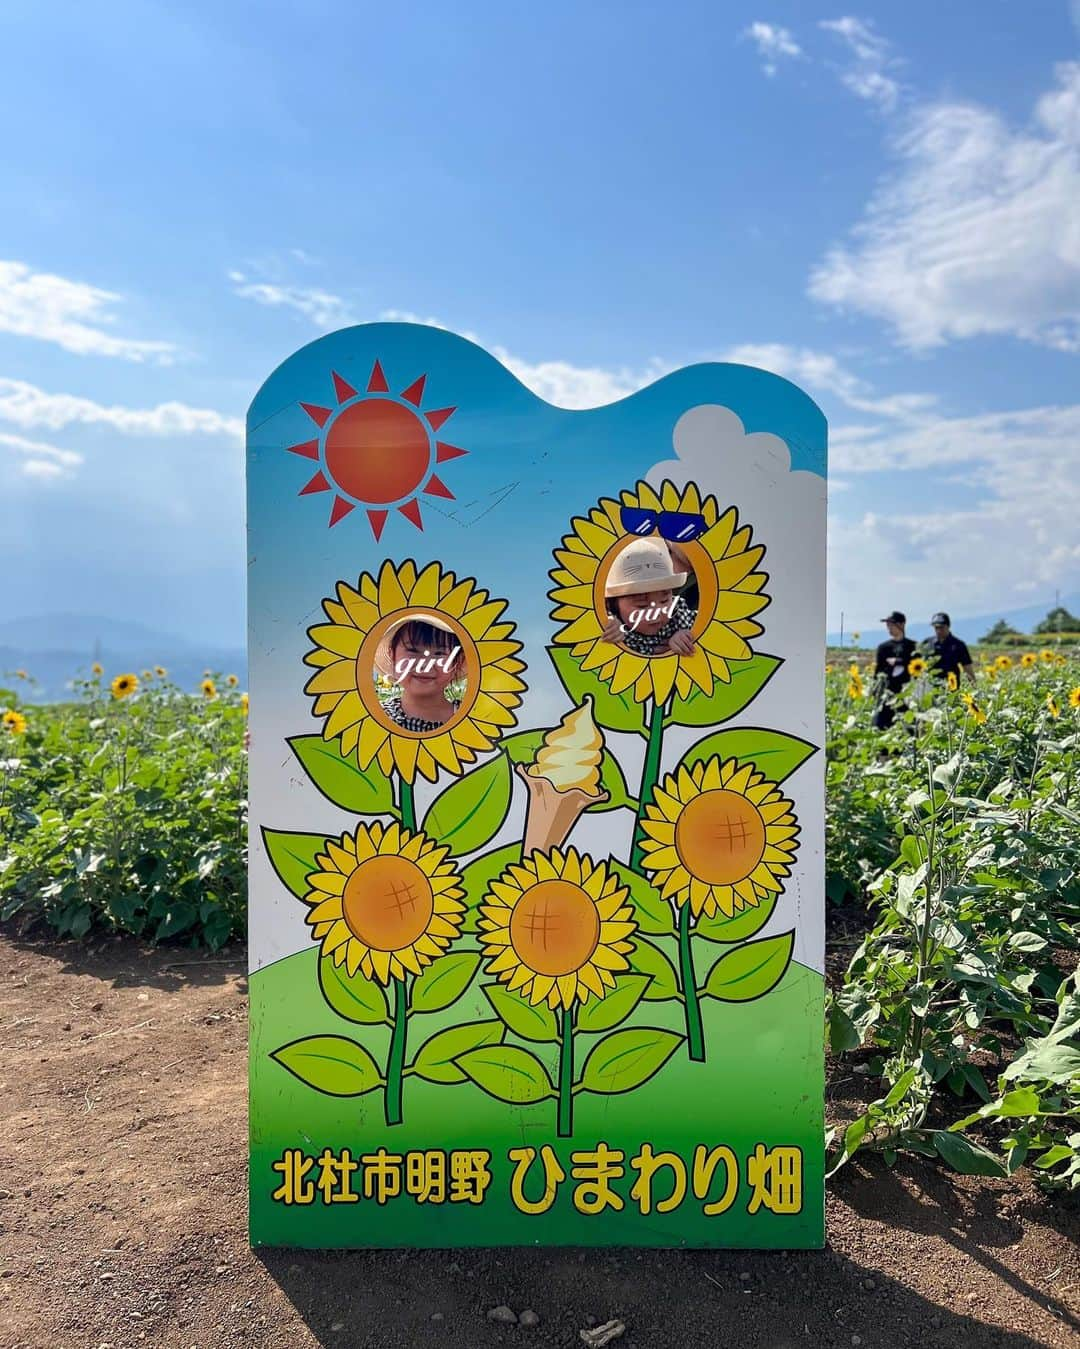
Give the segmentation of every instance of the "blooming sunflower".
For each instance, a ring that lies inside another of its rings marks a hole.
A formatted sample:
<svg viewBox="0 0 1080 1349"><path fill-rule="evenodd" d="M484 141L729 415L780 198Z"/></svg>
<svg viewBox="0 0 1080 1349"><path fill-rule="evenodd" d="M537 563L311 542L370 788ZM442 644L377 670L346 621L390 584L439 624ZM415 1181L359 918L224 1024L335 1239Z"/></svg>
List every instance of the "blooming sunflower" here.
<svg viewBox="0 0 1080 1349"><path fill-rule="evenodd" d="M156 665L154 673L160 678L165 678L167 674L166 668L160 665Z"/></svg>
<svg viewBox="0 0 1080 1349"><path fill-rule="evenodd" d="M622 492L619 501L604 497L585 517L576 517L555 556L558 565L549 573L555 585L548 595L554 603L551 617L564 622L553 638L557 645L570 646L582 669L595 671L617 694L631 689L634 701L664 703L673 691L685 698L695 685L709 695L716 680L731 682L730 663L751 659L750 640L765 631L753 617L771 602L763 590L769 575L756 569L766 551L762 545L751 546L752 528L739 525L738 511L732 505L721 515L716 497L702 497L693 483L681 491L667 480L658 491L640 480L635 489ZM707 527L698 539L680 545L692 567L699 592L697 618L691 630L695 643L693 654L642 656L601 638L606 625L605 586L611 566L628 539L620 517L623 507L701 515Z"/></svg>
<svg viewBox="0 0 1080 1349"><path fill-rule="evenodd" d="M1021 665L1025 668L1030 668L1036 665L1038 661L1037 655L1032 652L1025 652L1021 658Z"/></svg>
<svg viewBox="0 0 1080 1349"><path fill-rule="evenodd" d="M996 667L1000 670L1006 670L1012 667L1013 662L1011 657L1005 654L997 656L995 663Z"/></svg>
<svg viewBox="0 0 1080 1349"><path fill-rule="evenodd" d="M104 672L103 666L99 662L94 662L91 667L91 673L95 676L101 676Z"/></svg>
<svg viewBox="0 0 1080 1349"><path fill-rule="evenodd" d="M29 680L29 673L24 669L18 667L15 671L16 677L23 680Z"/></svg>
<svg viewBox="0 0 1080 1349"><path fill-rule="evenodd" d="M848 696L853 699L860 699L865 696L865 692L863 682L859 675L856 673L849 678L848 689Z"/></svg>
<svg viewBox="0 0 1080 1349"><path fill-rule="evenodd" d="M682 766L655 788L653 801L646 808L643 867L652 874L652 882L665 899L672 898L680 906L689 902L694 915L714 916L718 910L729 917L739 910L758 905L769 893L781 893L798 845L799 827L789 799L753 765L714 757L689 768Z"/></svg>
<svg viewBox="0 0 1080 1349"><path fill-rule="evenodd" d="M350 977L359 971L366 978L387 986L390 980L417 974L445 951L458 934L465 912L459 874L452 861L446 861L449 850L419 832L411 833L394 822L386 826L378 822L358 825L355 836L344 832L338 841L326 839L325 850L314 858L318 869L306 877L310 890L303 899L311 907L305 921L313 928L313 938L321 943L321 956L332 955L335 965L344 965Z"/></svg>
<svg viewBox="0 0 1080 1349"><path fill-rule="evenodd" d="M234 688L238 686L239 682L238 676L234 674L228 674L226 678L226 682L229 687Z"/></svg>
<svg viewBox="0 0 1080 1349"><path fill-rule="evenodd" d="M1061 713L1061 707L1057 700L1052 693L1048 693L1046 697L1046 706L1052 718L1057 719Z"/></svg>
<svg viewBox="0 0 1080 1349"><path fill-rule="evenodd" d="M25 733L27 728L27 721L24 715L13 709L9 709L0 716L0 723L9 734L20 735Z"/></svg>
<svg viewBox="0 0 1080 1349"><path fill-rule="evenodd" d="M926 673L928 667L926 660L920 657L914 657L909 662L907 668L909 674L913 677L918 677Z"/></svg>
<svg viewBox="0 0 1080 1349"><path fill-rule="evenodd" d="M1055 660L1055 652L1051 649L1045 648L1040 651L1039 656L1040 660L1047 664L1052 664Z"/></svg>
<svg viewBox="0 0 1080 1349"><path fill-rule="evenodd" d="M200 688L203 695L207 700L214 700L217 696L217 688L215 683L212 678L206 677L201 683Z"/></svg>
<svg viewBox="0 0 1080 1349"><path fill-rule="evenodd" d="M128 697L136 691L139 685L138 677L133 673L119 675L113 679L110 686L113 697L119 700Z"/></svg>
<svg viewBox="0 0 1080 1349"><path fill-rule="evenodd" d="M386 776L395 769L410 785L418 773L434 782L441 767L457 775L517 723L515 713L525 686L518 675L526 667L516 656L522 644L513 639L514 624L500 620L507 601L492 598L469 579L460 580L433 562L420 573L411 560L396 566L387 560L378 577L362 574L355 589L339 581L336 599L322 600L328 622L311 627L307 633L316 646L303 659L317 669L304 688L314 698L313 715L325 718L323 738L339 738L343 756L355 755L362 770L374 760ZM436 731L415 732L400 727L384 710L375 685L375 654L385 634L406 618L424 619L426 614L451 627L463 652L466 668L466 687L457 712Z"/></svg>
<svg viewBox="0 0 1080 1349"><path fill-rule="evenodd" d="M585 1003L592 996L601 999L615 986L615 972L627 971L633 944L629 939L637 928L631 905L627 902L628 890L605 865L571 849L533 852L492 881L481 905L479 926L489 973L533 1004L569 1010L576 1000Z"/></svg>
<svg viewBox="0 0 1080 1349"><path fill-rule="evenodd" d="M1070 707L1076 709L1080 709L1080 685L1070 690L1068 697Z"/></svg>
<svg viewBox="0 0 1080 1349"><path fill-rule="evenodd" d="M959 688L959 681L955 672L949 671L947 674L947 687L949 691L954 692Z"/></svg>
<svg viewBox="0 0 1080 1349"><path fill-rule="evenodd" d="M240 694L239 700L239 704L242 711L247 714L249 710L249 694L245 691Z"/></svg>

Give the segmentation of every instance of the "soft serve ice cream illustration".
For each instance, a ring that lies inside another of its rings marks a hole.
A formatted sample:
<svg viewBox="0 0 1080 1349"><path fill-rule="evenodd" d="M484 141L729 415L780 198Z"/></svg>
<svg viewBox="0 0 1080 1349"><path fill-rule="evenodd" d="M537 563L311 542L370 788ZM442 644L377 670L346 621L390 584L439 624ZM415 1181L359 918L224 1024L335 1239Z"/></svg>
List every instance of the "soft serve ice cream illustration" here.
<svg viewBox="0 0 1080 1349"><path fill-rule="evenodd" d="M604 739L593 718L591 699L587 697L581 706L573 709L544 738L534 763L526 768L519 766L518 771L529 791L529 796L523 852L525 856L535 850L547 851L564 843L582 812L609 796L600 786Z"/></svg>

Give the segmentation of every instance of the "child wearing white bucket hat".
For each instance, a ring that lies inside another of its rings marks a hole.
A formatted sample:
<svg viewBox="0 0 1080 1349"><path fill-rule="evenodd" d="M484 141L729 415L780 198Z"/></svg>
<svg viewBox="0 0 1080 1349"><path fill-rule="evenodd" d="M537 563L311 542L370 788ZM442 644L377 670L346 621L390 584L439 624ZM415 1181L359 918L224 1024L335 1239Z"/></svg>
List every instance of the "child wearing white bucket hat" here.
<svg viewBox="0 0 1080 1349"><path fill-rule="evenodd" d="M459 704L450 700L447 688L464 674L465 663L461 648L453 629L433 614L423 613L404 617L384 634L377 648L374 660L377 671L401 689L400 694L381 703L384 711L401 729L417 733L439 730L459 710Z"/></svg>
<svg viewBox="0 0 1080 1349"><path fill-rule="evenodd" d="M606 581L605 593L610 622L603 632L603 640L621 645L638 655L692 654L695 644L691 632L698 614L677 592L690 580L690 571L676 571L673 550L661 539L649 537L632 540L614 559Z"/></svg>

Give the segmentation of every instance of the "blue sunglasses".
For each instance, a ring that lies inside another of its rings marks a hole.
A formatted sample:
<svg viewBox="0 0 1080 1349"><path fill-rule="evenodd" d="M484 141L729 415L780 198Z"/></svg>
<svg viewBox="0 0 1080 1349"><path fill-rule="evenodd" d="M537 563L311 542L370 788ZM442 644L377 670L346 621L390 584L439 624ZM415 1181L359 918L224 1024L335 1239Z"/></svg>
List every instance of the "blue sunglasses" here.
<svg viewBox="0 0 1080 1349"><path fill-rule="evenodd" d="M659 512L639 507L622 506L620 512L621 525L629 534L646 536L658 531L661 537L672 542L687 542L698 538L708 527L702 514L664 511Z"/></svg>

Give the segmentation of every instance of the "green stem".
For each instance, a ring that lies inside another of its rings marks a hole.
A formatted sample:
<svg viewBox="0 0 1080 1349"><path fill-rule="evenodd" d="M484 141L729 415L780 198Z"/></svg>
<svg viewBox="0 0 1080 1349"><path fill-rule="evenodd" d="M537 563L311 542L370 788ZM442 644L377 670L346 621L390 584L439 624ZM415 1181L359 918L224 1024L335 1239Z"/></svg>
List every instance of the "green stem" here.
<svg viewBox="0 0 1080 1349"><path fill-rule="evenodd" d="M644 875L642 865L645 854L642 846L645 836L643 825L646 807L651 802L653 790L659 781L663 732L664 709L662 705L653 702L649 716L647 745L639 791L630 865L631 869L640 875Z"/></svg>
<svg viewBox="0 0 1080 1349"><path fill-rule="evenodd" d="M412 832L416 831L416 816L413 786L401 779L399 783L399 805L402 826Z"/></svg>
<svg viewBox="0 0 1080 1349"><path fill-rule="evenodd" d="M559 1069L558 1137L570 1137L573 1130L573 1095L574 1067L572 1011L564 1009L561 1014L561 1037Z"/></svg>
<svg viewBox="0 0 1080 1349"><path fill-rule="evenodd" d="M680 906L679 925L679 961L680 979L685 1000L685 1019L689 1057L693 1061L704 1062L706 1058L703 1027L694 967L690 925L691 912L689 901Z"/></svg>
<svg viewBox="0 0 1080 1349"><path fill-rule="evenodd" d="M393 1028L386 1071L385 1106L385 1117L388 1127L402 1123L402 1089L406 1052L408 1001L407 991L404 979L396 979L395 984L395 999Z"/></svg>

